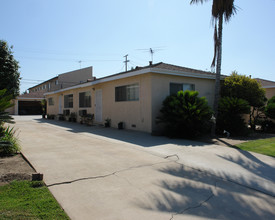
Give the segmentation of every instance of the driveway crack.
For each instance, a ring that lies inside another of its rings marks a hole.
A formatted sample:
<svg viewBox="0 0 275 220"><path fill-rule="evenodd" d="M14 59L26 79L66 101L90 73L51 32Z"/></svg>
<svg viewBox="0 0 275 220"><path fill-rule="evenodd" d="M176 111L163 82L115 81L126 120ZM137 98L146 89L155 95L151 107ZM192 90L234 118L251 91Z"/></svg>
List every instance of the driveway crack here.
<svg viewBox="0 0 275 220"><path fill-rule="evenodd" d="M211 189L211 194L204 200L198 204L193 206L190 206L186 208L179 212L175 213L172 214L170 220L173 220L176 215L179 215L184 213L190 210L199 208L204 204L208 202L210 200L215 196L212 190ZM218 180L217 182L216 180L215 185L215 190L217 186L217 184Z"/></svg>
<svg viewBox="0 0 275 220"><path fill-rule="evenodd" d="M160 162L151 164L147 164L143 165L135 166L123 169L116 171L113 172L105 175L94 176L90 177L86 177L73 180L69 181L60 182L47 185L45 186L49 187L61 185L74 183L75 182L83 181L87 180L100 179L115 175L119 173L127 171L132 169L136 169L146 167L151 167L155 165L168 163L175 162L170 160L168 161ZM169 159L167 158L174 156L178 156L176 155L169 155L165 157L163 158L165 159Z"/></svg>

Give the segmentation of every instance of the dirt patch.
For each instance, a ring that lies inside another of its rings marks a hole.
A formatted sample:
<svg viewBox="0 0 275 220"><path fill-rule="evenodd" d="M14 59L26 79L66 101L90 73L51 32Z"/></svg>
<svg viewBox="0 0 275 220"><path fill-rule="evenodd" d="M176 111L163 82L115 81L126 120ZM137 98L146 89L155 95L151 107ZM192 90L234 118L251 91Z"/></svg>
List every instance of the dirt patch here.
<svg viewBox="0 0 275 220"><path fill-rule="evenodd" d="M8 157L0 158L0 186L8 183L14 180L31 180L32 178L32 174L37 172L25 161L21 154L18 154L11 157Z"/></svg>

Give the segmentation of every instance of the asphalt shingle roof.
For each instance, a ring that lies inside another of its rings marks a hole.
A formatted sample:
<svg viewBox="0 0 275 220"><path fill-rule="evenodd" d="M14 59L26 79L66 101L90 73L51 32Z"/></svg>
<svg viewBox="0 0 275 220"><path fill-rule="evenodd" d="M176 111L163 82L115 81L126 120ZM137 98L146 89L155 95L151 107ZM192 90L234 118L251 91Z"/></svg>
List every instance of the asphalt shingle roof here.
<svg viewBox="0 0 275 220"><path fill-rule="evenodd" d="M268 86L275 86L275 82L273 81L263 79L259 78L255 78L263 87Z"/></svg>

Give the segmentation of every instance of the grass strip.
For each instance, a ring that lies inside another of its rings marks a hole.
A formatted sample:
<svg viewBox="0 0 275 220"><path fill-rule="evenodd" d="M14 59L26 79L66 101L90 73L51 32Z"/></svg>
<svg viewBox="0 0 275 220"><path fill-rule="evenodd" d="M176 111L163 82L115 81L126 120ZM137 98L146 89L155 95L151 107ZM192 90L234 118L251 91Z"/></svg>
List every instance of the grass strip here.
<svg viewBox="0 0 275 220"><path fill-rule="evenodd" d="M17 220L38 219L69 219L69 218L52 195L46 186L44 186L43 182L17 181L14 181L9 184L0 187L0 219L13 219Z"/></svg>
<svg viewBox="0 0 275 220"><path fill-rule="evenodd" d="M266 138L268 139L263 139L255 140L247 142L245 142L234 146L236 147L243 150L248 151L250 151L266 155L270 156L275 157L275 138Z"/></svg>

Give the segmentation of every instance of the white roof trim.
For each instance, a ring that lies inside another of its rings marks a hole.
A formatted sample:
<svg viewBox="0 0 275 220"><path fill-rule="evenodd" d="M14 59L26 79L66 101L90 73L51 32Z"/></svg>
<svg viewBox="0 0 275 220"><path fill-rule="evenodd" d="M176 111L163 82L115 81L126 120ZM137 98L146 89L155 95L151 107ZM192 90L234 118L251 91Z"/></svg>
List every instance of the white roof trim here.
<svg viewBox="0 0 275 220"><path fill-rule="evenodd" d="M263 88L275 88L275 86L263 86Z"/></svg>
<svg viewBox="0 0 275 220"><path fill-rule="evenodd" d="M30 98L20 97L15 98L18 100L42 100L46 98Z"/></svg>
<svg viewBox="0 0 275 220"><path fill-rule="evenodd" d="M152 68L150 72L162 74L177 76L182 76L196 78L214 79L215 79L216 76L215 75L195 73L185 72L182 71L168 70L156 68ZM222 76L221 75L221 79L223 79L226 77Z"/></svg>
<svg viewBox="0 0 275 220"><path fill-rule="evenodd" d="M215 75L211 75L195 73L192 73L180 71L169 70L158 68L149 68L151 67L147 68L122 74L119 74L103 78L90 82L77 85L59 90L45 93L44 95L50 95L70 90L79 88L83 88L110 81L121 79L138 75L141 75L147 73L155 73L169 75L178 76L182 76L195 78L214 79L215 79ZM221 80L222 79L226 78L223 76L221 76Z"/></svg>

